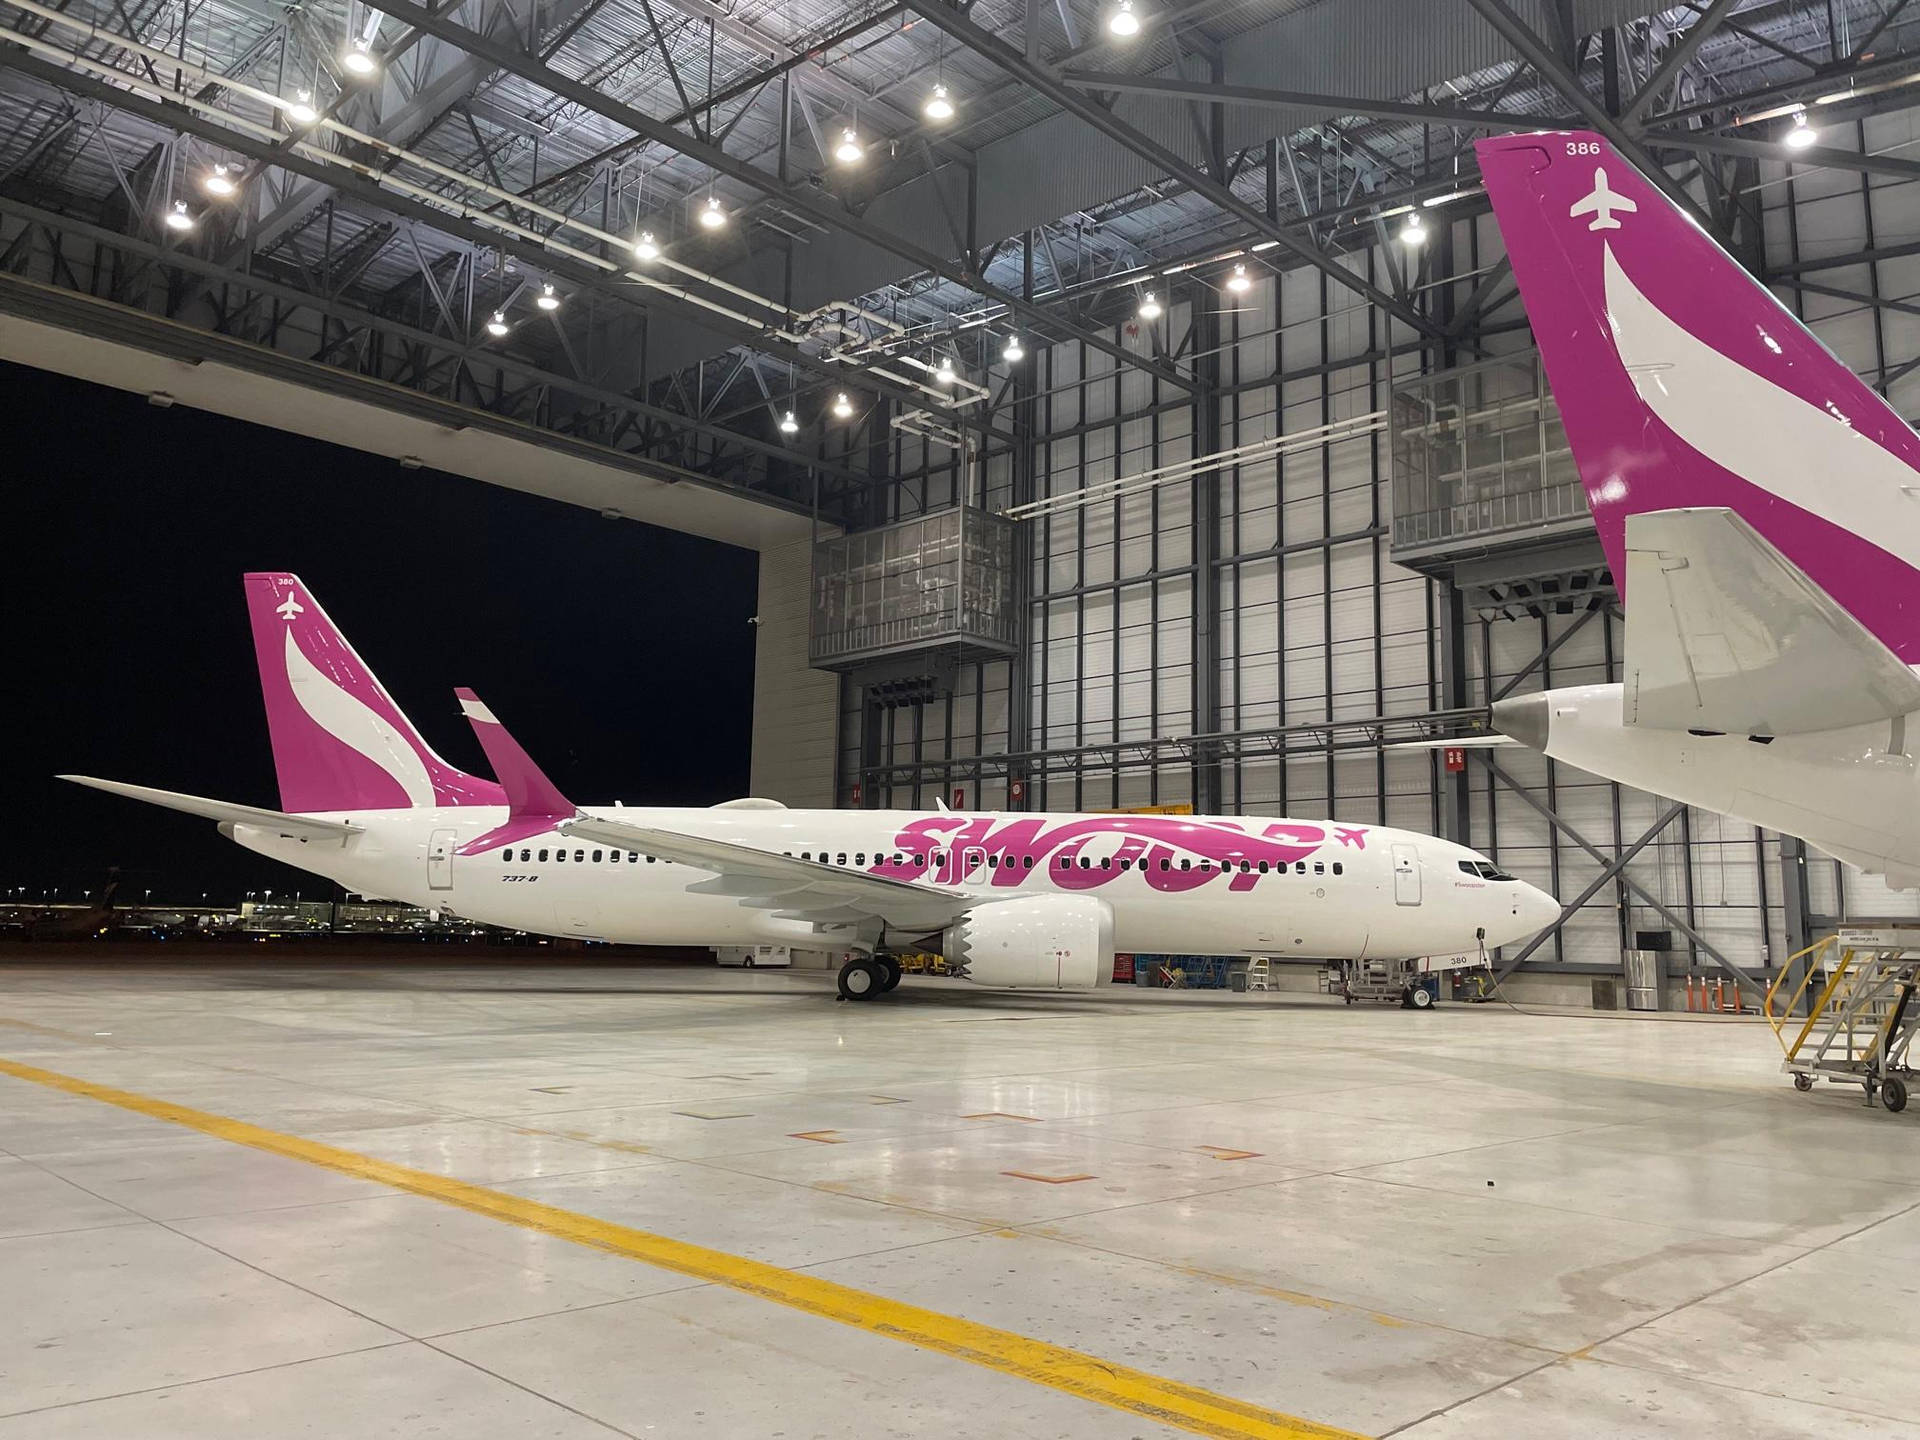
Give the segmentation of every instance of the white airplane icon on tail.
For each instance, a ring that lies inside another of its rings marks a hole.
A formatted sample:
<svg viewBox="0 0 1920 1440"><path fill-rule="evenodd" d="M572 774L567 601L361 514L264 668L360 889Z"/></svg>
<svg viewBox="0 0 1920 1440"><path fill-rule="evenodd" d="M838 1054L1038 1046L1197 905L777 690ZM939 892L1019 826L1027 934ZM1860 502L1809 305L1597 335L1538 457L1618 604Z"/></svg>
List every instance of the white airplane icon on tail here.
<svg viewBox="0 0 1920 1440"><path fill-rule="evenodd" d="M1615 212L1631 214L1638 211L1637 203L1630 198L1618 194L1609 188L1605 168L1597 167L1594 173L1595 189L1572 206L1569 212L1570 219L1590 214L1596 216L1588 226L1589 232L1622 228L1615 216Z"/></svg>
<svg viewBox="0 0 1920 1440"><path fill-rule="evenodd" d="M275 609L275 613L281 616L284 620L291 622L297 615L304 613L305 607L301 606L290 592L285 601Z"/></svg>

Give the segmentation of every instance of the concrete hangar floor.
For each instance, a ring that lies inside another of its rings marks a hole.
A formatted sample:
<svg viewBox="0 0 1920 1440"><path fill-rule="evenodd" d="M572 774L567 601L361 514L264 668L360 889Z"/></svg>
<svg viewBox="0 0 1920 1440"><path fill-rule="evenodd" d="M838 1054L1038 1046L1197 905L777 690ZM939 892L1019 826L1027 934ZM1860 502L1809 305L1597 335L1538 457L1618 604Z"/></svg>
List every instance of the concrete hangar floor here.
<svg viewBox="0 0 1920 1440"><path fill-rule="evenodd" d="M334 964L243 968L0 966L0 1437L513 1436L1147 1436L1682 1437L1920 1436L1910 1323L1920 1256L1920 1150L1910 1119L1863 1107L1849 1091L1792 1092L1766 1031L1750 1024L1533 1016L1491 1006L1415 1012L1256 995L999 997L912 978L887 1004L836 1005L824 976L700 969L383 968Z"/></svg>

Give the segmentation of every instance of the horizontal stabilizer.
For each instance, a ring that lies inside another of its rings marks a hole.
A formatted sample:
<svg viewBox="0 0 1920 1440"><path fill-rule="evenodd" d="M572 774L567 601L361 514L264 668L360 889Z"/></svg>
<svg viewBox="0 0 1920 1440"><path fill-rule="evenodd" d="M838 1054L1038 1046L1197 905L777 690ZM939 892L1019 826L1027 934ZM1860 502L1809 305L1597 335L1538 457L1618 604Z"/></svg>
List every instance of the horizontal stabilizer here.
<svg viewBox="0 0 1920 1440"><path fill-rule="evenodd" d="M1652 511L1633 515L1626 521L1628 608L1623 717L1626 723L1650 728L1766 735L1802 734L1869 723L1920 710L1920 677L1741 517L1725 507Z"/></svg>
<svg viewBox="0 0 1920 1440"><path fill-rule="evenodd" d="M61 775L56 778L110 793L195 815L219 822L251 826L298 839L343 841L362 829L357 825L305 815L299 815L85 776Z"/></svg>

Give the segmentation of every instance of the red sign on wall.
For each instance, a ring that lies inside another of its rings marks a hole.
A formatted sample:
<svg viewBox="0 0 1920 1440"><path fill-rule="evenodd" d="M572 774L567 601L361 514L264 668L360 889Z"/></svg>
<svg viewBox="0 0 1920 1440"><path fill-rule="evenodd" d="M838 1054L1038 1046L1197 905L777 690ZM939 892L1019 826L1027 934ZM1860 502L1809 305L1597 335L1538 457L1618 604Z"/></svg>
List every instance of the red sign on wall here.
<svg viewBox="0 0 1920 1440"><path fill-rule="evenodd" d="M1465 750L1461 747L1448 747L1443 750L1444 767L1447 772L1456 773L1464 771L1466 767Z"/></svg>
<svg viewBox="0 0 1920 1440"><path fill-rule="evenodd" d="M850 800L851 806L858 807L862 805L862 786L858 781L851 786Z"/></svg>
<svg viewBox="0 0 1920 1440"><path fill-rule="evenodd" d="M966 792L965 787L953 787L950 804L953 809L964 809L966 805Z"/></svg>
<svg viewBox="0 0 1920 1440"><path fill-rule="evenodd" d="M1129 984L1136 983L1135 959L1133 955L1116 953L1114 957L1114 965L1112 977L1113 982L1119 984Z"/></svg>
<svg viewBox="0 0 1920 1440"><path fill-rule="evenodd" d="M1024 799L1025 793L1024 781L1018 779L1010 780L1008 789L1009 799L1016 802Z"/></svg>

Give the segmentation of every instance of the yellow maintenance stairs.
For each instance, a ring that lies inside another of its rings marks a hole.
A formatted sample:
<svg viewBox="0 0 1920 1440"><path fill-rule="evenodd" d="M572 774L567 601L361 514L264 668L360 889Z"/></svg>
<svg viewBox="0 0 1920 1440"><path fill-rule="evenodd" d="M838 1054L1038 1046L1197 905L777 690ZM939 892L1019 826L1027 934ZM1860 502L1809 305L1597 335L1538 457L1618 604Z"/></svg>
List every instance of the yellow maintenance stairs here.
<svg viewBox="0 0 1920 1440"><path fill-rule="evenodd" d="M1912 1077L1907 1060L1920 1012L1913 999L1920 980L1920 924L1864 929L1844 929L1793 956L1768 991L1763 1012L1786 1053L1783 1068L1800 1091L1810 1091L1818 1079L1863 1086L1865 1104L1872 1105L1876 1094L1888 1112L1904 1110ZM1798 959L1806 959L1805 975L1783 1001L1780 995ZM1810 992L1814 997L1804 1017L1795 1013Z"/></svg>

